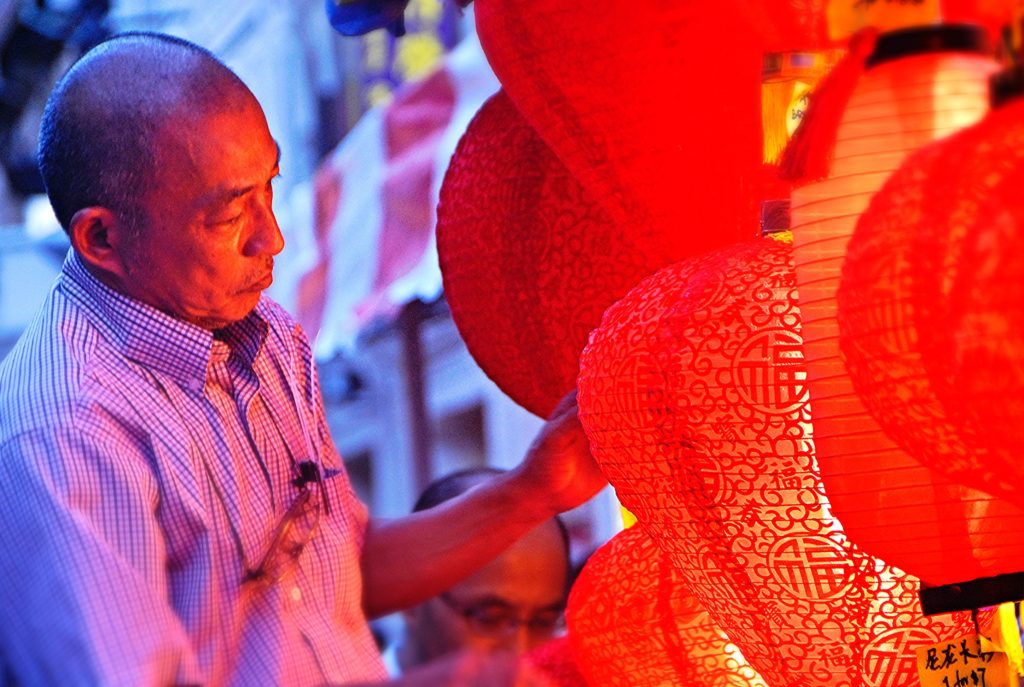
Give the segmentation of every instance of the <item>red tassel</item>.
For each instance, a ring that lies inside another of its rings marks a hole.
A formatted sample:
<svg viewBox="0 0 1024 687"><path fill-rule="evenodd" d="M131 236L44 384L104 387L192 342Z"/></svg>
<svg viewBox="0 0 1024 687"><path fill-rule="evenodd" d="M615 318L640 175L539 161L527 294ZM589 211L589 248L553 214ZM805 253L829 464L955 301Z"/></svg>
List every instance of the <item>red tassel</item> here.
<svg viewBox="0 0 1024 687"><path fill-rule="evenodd" d="M791 182L808 183L826 178L830 170L833 151L840 123L847 104L864 70L867 57L872 53L878 33L877 29L866 28L853 35L849 43L849 51L821 81L813 92L801 123L786 148L779 169L779 176Z"/></svg>

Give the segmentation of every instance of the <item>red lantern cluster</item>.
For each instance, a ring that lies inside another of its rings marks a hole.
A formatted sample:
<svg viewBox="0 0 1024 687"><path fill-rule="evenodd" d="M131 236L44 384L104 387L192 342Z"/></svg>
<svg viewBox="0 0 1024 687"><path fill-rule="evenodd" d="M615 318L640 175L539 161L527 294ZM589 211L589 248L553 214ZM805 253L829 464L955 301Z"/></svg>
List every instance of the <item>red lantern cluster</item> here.
<svg viewBox="0 0 1024 687"><path fill-rule="evenodd" d="M686 588L682 576L663 553L638 526L621 532L591 556L573 587L567 611L569 634L577 660L591 685L603 687L659 687L663 685L685 685L695 687L766 687L764 682Z"/></svg>
<svg viewBox="0 0 1024 687"><path fill-rule="evenodd" d="M787 244L766 240L731 247L668 267L645 280L608 311L580 360L579 413L597 460L622 500L682 573L687 586L768 683L775 686L910 685L917 679L914 647L969 632L971 627L964 614L938 619L923 618L917 597L918 581L851 546L829 509L815 463L792 253Z"/></svg>
<svg viewBox="0 0 1024 687"><path fill-rule="evenodd" d="M1022 530L1021 514L981 493L967 490L931 473L895 444L866 410L851 381L840 353L836 295L847 246L858 220L874 194L911 151L979 120L988 108L988 79L997 65L979 52L945 51L894 58L867 69L857 86L842 117L830 177L798 188L792 194L794 248L817 457L831 506L851 539L868 552L937 586L985 576L1024 570L1024 552L1011 546L1012 536ZM901 37L943 39L945 29L879 38L877 50L894 48ZM884 262L870 266L874 272L888 268ZM955 29L954 37L963 35L964 29ZM892 367L885 374L902 374ZM881 334L874 322L872 335Z"/></svg>

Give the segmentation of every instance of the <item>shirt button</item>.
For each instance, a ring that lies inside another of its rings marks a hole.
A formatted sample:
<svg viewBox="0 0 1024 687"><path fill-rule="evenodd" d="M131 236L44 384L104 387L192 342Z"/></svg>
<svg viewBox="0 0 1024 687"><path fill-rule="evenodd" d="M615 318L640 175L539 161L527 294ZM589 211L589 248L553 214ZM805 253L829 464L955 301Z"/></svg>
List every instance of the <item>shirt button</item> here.
<svg viewBox="0 0 1024 687"><path fill-rule="evenodd" d="M293 586L290 591L290 595L291 599L295 602L299 602L302 596L300 588L297 586Z"/></svg>

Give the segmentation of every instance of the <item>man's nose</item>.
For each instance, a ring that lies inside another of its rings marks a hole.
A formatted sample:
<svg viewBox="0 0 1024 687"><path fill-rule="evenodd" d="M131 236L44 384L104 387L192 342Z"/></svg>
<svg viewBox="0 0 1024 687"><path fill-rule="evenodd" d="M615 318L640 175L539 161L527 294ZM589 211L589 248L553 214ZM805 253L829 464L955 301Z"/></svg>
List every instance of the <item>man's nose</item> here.
<svg viewBox="0 0 1024 687"><path fill-rule="evenodd" d="M514 631L508 633L503 636L500 644L500 648L519 654L525 653L536 646L541 643L536 636L530 629L529 624L520 622L516 626Z"/></svg>
<svg viewBox="0 0 1024 687"><path fill-rule="evenodd" d="M284 246L284 238L272 209L269 205L265 206L261 205L255 218L253 230L244 247L244 252L247 257L266 256L274 256L281 252Z"/></svg>

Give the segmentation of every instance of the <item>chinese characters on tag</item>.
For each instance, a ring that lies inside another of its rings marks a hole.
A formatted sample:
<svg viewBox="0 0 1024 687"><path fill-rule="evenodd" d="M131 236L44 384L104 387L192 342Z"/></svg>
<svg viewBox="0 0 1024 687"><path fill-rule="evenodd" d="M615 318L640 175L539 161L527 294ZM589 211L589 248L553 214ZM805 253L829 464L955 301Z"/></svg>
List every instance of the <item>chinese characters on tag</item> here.
<svg viewBox="0 0 1024 687"><path fill-rule="evenodd" d="M1006 653L984 650L976 634L916 649L921 687L1016 687L1017 681L1010 667Z"/></svg>

